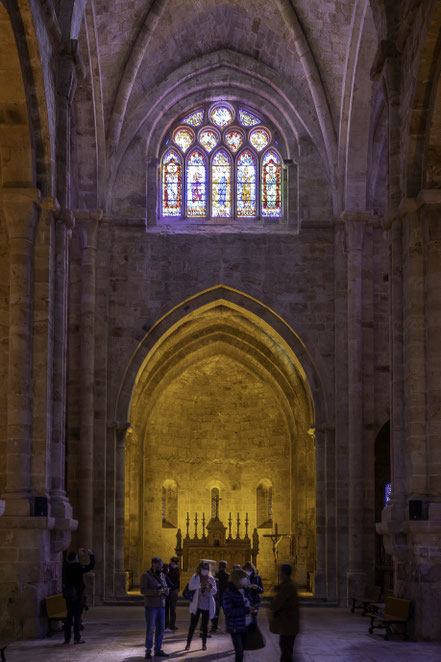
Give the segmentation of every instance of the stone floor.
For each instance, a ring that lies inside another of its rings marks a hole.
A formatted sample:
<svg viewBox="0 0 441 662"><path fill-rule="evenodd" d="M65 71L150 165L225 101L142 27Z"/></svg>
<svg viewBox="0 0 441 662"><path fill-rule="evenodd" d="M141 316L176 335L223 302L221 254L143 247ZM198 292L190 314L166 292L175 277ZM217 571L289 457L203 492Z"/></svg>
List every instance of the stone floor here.
<svg viewBox="0 0 441 662"><path fill-rule="evenodd" d="M408 662L441 662L441 643L422 643L404 642L400 639L385 642L380 635L368 635L368 620L359 615L352 615L347 609L327 608L304 608L302 612L302 630L296 649L296 662L387 662L391 661ZM144 628L142 607L126 606L122 607L98 607L90 610L85 616L85 629L83 634L88 643L80 646L62 645L62 634L56 634L52 639L27 641L16 643L7 650L7 662L141 662L144 658ZM178 607L178 625L182 628L175 633L165 635L164 648L170 655L170 659L188 660L199 659L208 662L219 660L233 662L234 657L230 637L225 634L218 634L208 640L208 651L202 652L199 636L193 640L193 649L188 653L184 652L188 614L188 607ZM246 653L245 662L277 662L279 655L277 637L268 633L266 613L264 608L259 618L268 643L263 651Z"/></svg>

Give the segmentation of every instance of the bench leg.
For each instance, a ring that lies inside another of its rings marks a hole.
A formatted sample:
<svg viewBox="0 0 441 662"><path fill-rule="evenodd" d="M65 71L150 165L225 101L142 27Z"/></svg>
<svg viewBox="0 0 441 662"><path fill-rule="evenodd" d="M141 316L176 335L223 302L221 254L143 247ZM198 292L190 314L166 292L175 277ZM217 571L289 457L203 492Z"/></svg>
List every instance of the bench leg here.
<svg viewBox="0 0 441 662"><path fill-rule="evenodd" d="M369 629L369 634L372 634L374 630L374 624L375 616L372 616L371 614L370 619L371 621Z"/></svg>

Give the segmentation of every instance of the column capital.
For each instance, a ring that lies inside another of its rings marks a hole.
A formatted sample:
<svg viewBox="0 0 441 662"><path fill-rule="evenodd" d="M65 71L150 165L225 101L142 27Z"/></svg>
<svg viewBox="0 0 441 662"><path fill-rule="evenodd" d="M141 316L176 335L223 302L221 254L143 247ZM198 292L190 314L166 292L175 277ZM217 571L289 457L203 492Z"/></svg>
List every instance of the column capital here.
<svg viewBox="0 0 441 662"><path fill-rule="evenodd" d="M364 236L366 227L366 221L358 219L345 220L346 246L346 251L348 252L361 251L363 247Z"/></svg>
<svg viewBox="0 0 441 662"><path fill-rule="evenodd" d="M65 228L70 231L74 229L75 225L75 217L73 211L69 209L65 208L59 208L56 214L56 219L64 224Z"/></svg>
<svg viewBox="0 0 441 662"><path fill-rule="evenodd" d="M40 191L34 188L25 188L27 187L15 188L0 188L0 207L4 217L9 239L24 239L33 242L35 231L42 202Z"/></svg>
<svg viewBox="0 0 441 662"><path fill-rule="evenodd" d="M97 233L99 225L103 217L103 210L99 209L95 210L77 210L73 212L76 220L76 227L78 228L80 239L82 249L92 249L96 250L97 244Z"/></svg>

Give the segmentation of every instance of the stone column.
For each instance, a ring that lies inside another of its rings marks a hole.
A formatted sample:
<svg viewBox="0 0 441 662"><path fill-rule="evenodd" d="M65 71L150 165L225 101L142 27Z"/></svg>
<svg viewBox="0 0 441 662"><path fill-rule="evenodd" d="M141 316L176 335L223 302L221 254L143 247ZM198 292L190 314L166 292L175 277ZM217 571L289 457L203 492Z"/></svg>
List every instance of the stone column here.
<svg viewBox="0 0 441 662"><path fill-rule="evenodd" d="M80 237L82 278L81 295L80 350L80 368L81 372L80 397L80 436L78 452L78 504L79 534L78 541L80 546L92 549L93 539L93 466L94 444L94 411L95 337L95 308L96 262L97 236L99 223L102 217L102 211L93 212L83 211L76 211L75 216Z"/></svg>
<svg viewBox="0 0 441 662"><path fill-rule="evenodd" d="M158 192L161 185L159 178L160 178L160 168L159 170L160 160L156 158L149 158L147 162L146 185L147 194L146 205L146 227L151 227L156 225L161 210L158 207Z"/></svg>
<svg viewBox="0 0 441 662"><path fill-rule="evenodd" d="M67 367L67 342L60 340L67 338L68 283L69 245L75 223L71 210L63 209L56 214L55 235L55 253L54 296L55 300L54 329L54 337L59 340L54 344L53 395L53 409L52 452L51 501L51 512L54 517L72 517L72 510L65 489L65 446Z"/></svg>
<svg viewBox="0 0 441 662"><path fill-rule="evenodd" d="M33 261L34 239L40 211L39 200L39 192L35 189L2 189L0 193L0 202L8 233L10 266L9 270L10 290L9 313L8 412L8 433L7 478L5 494L6 506L5 515L27 516L31 514L31 462L32 440L32 329L33 307Z"/></svg>
<svg viewBox="0 0 441 662"><path fill-rule="evenodd" d="M363 535L364 491L363 487L364 477L363 450L363 335L362 324L363 290L362 265L363 257L362 250L367 214L345 213L344 217L346 232L347 266L348 336L348 502L349 553L347 579L347 593L348 599L363 590L366 580L363 563Z"/></svg>
<svg viewBox="0 0 441 662"><path fill-rule="evenodd" d="M311 427L308 433L311 437L315 445L316 461L316 570L314 576L314 597L327 598L326 565L326 528L327 524L326 519L326 446L325 442L326 432L324 427Z"/></svg>
<svg viewBox="0 0 441 662"><path fill-rule="evenodd" d="M124 516L125 498L124 490L125 478L125 449L126 441L132 434L132 428L129 422L122 424L117 424L114 429L115 445L115 459L116 463L115 480L115 538L117 543L114 547L114 591L116 596L125 596L127 592L127 578L124 566L124 550L125 528Z"/></svg>

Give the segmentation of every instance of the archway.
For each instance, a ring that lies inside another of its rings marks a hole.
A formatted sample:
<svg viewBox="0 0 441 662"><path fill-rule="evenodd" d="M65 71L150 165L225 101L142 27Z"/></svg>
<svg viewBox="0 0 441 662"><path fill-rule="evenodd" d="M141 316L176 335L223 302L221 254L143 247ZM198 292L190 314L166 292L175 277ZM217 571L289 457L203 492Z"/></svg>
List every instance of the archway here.
<svg viewBox="0 0 441 662"><path fill-rule="evenodd" d="M125 447L125 531L124 568L132 573L135 585L153 554L169 556L175 551L178 528L185 537L187 514L198 515L200 536L202 515L208 521L212 514L214 489L220 498L219 515L225 525L231 512L235 521L239 513L242 537L247 519L249 535L256 527L260 537L259 569L266 578L272 580L273 560L271 542L261 535L268 533L269 516L258 522L262 485L266 486L267 511L282 533L293 534L294 545L288 537L280 543L280 557L295 562L298 582L305 585L316 569L316 482L314 437L309 432L316 419L313 392L320 393L319 383L308 355L300 341L284 322L260 303L221 285L176 308L149 333L128 370L120 396L120 405L128 398L126 388L132 383L128 413L130 428ZM163 490L170 485L175 486L173 509L177 514L175 526L163 515L170 496ZM301 354L312 376L309 380L295 349ZM283 334L264 319L271 316ZM319 398L318 410L323 409L323 399ZM290 345L282 334L292 336Z"/></svg>

